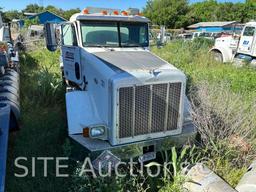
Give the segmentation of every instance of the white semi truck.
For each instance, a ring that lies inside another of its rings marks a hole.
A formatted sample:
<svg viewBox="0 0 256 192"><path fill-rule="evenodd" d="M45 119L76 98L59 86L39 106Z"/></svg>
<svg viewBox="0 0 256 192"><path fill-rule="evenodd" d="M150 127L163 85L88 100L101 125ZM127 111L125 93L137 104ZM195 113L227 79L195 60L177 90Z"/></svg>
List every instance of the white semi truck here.
<svg viewBox="0 0 256 192"><path fill-rule="evenodd" d="M238 37L229 36L225 37L218 38L216 39L214 47L210 50L218 61L226 63L229 62L234 62L235 64L242 65L244 62L249 63L252 65L256 65L256 22L254 21L252 22L246 23L242 31L240 38Z"/></svg>
<svg viewBox="0 0 256 192"><path fill-rule="evenodd" d="M150 52L149 47L149 20L138 14L133 14L123 11L109 9L101 10L97 9L97 13L91 13L90 9L86 9L79 13L73 15L68 22L63 23L59 26L49 23L45 25L47 49L54 52L60 44L61 50L61 66L64 78L67 83L66 104L68 124L68 133L70 137L90 151L98 154L107 150L119 158L126 159L139 156L142 161L153 159L157 151L169 149L174 146L180 146L190 139L194 139L197 132L192 121L188 100L185 94L186 84L186 77L182 71Z"/></svg>

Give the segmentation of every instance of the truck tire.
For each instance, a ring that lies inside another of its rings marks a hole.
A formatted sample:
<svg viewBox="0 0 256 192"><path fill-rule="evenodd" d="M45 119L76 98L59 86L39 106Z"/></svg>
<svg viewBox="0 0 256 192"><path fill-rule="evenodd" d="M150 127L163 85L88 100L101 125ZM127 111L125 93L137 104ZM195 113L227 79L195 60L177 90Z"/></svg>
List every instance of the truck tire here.
<svg viewBox="0 0 256 192"><path fill-rule="evenodd" d="M214 60L218 62L223 63L223 56L221 52L217 51L213 50L215 51L211 51L212 55Z"/></svg>

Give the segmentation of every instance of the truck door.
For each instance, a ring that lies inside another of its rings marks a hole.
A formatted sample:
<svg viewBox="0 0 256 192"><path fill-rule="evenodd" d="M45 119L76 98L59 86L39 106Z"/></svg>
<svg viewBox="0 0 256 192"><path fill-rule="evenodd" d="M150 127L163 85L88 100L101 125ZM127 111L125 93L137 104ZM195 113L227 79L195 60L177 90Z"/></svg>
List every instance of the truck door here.
<svg viewBox="0 0 256 192"><path fill-rule="evenodd" d="M240 40L238 51L240 53L251 55L253 54L253 49L255 37L256 33L255 35L255 27L250 26L246 26L244 30L243 29L243 33Z"/></svg>
<svg viewBox="0 0 256 192"><path fill-rule="evenodd" d="M74 24L70 23L67 23L63 24L61 29L62 37L62 49L61 47L62 55L63 69L64 77L68 80L73 82L79 85L81 85L83 81L81 75L81 65L80 52L80 48L78 47L76 31Z"/></svg>

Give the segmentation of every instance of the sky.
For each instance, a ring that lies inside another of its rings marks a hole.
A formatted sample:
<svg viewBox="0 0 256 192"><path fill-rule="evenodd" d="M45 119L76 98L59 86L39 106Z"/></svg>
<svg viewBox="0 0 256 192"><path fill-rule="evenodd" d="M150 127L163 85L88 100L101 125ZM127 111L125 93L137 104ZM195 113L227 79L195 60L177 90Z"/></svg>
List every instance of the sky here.
<svg viewBox="0 0 256 192"><path fill-rule="evenodd" d="M0 7L4 7L4 10L21 10L25 8L27 4L35 3L46 6L48 5L52 5L61 8L65 10L73 8L78 8L82 9L88 6L100 7L107 8L113 8L120 9L124 10L130 7L137 8L143 8L145 5L147 0L0 0ZM220 2L243 2L246 0L217 0ZM190 3L198 2L203 0L190 0Z"/></svg>

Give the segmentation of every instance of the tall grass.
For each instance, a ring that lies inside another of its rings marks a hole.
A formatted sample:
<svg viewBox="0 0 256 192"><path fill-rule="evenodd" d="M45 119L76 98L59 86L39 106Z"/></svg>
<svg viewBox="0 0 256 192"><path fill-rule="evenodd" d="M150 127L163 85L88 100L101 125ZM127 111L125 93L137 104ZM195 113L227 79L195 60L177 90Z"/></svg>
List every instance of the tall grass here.
<svg viewBox="0 0 256 192"><path fill-rule="evenodd" d="M55 161L49 161L48 166L48 178L43 176L44 171L42 162L36 161L36 176L32 178L32 157L60 157L64 156L63 145L66 138L66 127L64 97L64 87L61 86L61 77L59 74L59 53L51 53L41 47L40 49L25 53L21 53L20 57L21 63L21 110L20 131L11 134L9 140L8 168L7 171L7 191L12 192L30 192L34 191L38 192L53 191L65 192L69 185L69 179L56 178L55 167ZM29 168L29 173L27 177L21 178L15 177L13 173L20 173L22 170L14 166L14 162L17 157L26 157L28 162L22 161L20 162Z"/></svg>
<svg viewBox="0 0 256 192"><path fill-rule="evenodd" d="M70 161L70 173L72 177L65 179L55 178L54 162L49 164L49 177L45 178L40 174L36 177L17 178L12 174L18 170L14 166L14 159L19 156L24 156L30 159L26 164L31 165L31 157L46 156L70 156L75 147L67 138L66 127L64 92L59 71L59 52L51 53L42 48L29 52L21 54L21 107L22 111L21 126L21 131L11 135L8 162L7 191L13 192L46 191L67 191L71 192L98 191L116 191L121 192L125 191L174 192L181 192L184 178L181 174L181 162L195 163L204 158L208 159L207 164L234 186L238 183L255 151L255 123L254 98L256 94L256 78L255 71L249 68L237 69L231 65L216 63L208 53L212 42L201 40L191 42L174 41L160 49L153 47L153 52L174 65L184 71L188 78L187 92L192 102L194 119L203 140L195 146L186 146L182 149L173 148L171 151L163 153L160 163L164 160L168 159L174 163L168 167L168 175L163 174L156 178L150 178L146 174L133 177L128 175L124 178L111 177L94 179L89 176L78 177L82 162ZM43 173L42 165L37 164L38 172ZM128 168L124 168L123 172L128 172Z"/></svg>
<svg viewBox="0 0 256 192"><path fill-rule="evenodd" d="M196 95L191 95L192 105L193 109L192 113L197 127L200 133L201 137L205 143L218 143L222 142L227 143L235 147L237 147L240 152L250 152L255 153L249 143L255 142L256 114L255 108L256 106L256 101L254 98L252 103L246 102L241 94L234 93L230 90L230 86L224 83L215 84L213 83L211 84L204 81L196 85L196 91L191 91L196 93Z"/></svg>
<svg viewBox="0 0 256 192"><path fill-rule="evenodd" d="M256 94L256 79L255 70L251 68L245 67L239 69L229 64L224 64L216 62L211 56L208 52L211 46L208 42L204 43L200 39L200 41L187 42L179 41L172 42L161 49L156 48L158 47L153 47L152 51L178 68L184 71L188 78L189 87L191 83L195 84L200 81L204 80L211 83L212 82L219 83L224 82L230 85L231 90L237 93L241 93L245 98L253 98Z"/></svg>
<svg viewBox="0 0 256 192"><path fill-rule="evenodd" d="M184 71L188 78L187 94L192 102L193 111L192 112L195 123L202 137L202 142L200 145L200 150L207 151L208 158L212 161L210 167L234 186L235 186L245 171L251 160L255 158L255 149L256 144L255 129L256 118L255 109L256 83L256 70L246 67L238 69L230 64L224 64L214 61L208 51L211 45L207 42L205 43L201 40L192 42L183 42L179 41L173 42L160 49L153 47L152 51L178 68Z"/></svg>

